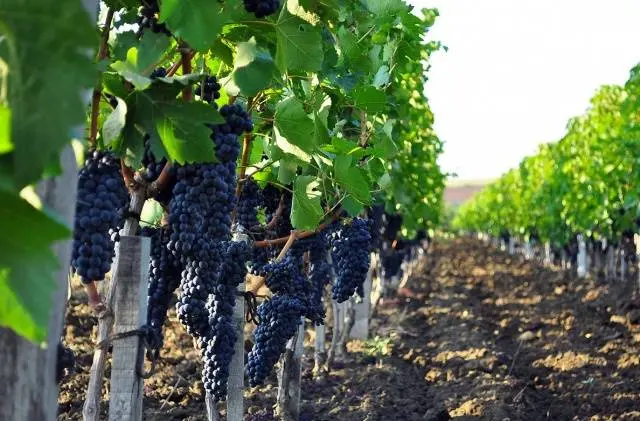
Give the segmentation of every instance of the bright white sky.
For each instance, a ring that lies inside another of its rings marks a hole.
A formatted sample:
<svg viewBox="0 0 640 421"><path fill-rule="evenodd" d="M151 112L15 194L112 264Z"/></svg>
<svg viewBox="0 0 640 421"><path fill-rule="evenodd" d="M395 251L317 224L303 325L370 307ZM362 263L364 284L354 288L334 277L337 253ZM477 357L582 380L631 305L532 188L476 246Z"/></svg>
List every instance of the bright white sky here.
<svg viewBox="0 0 640 421"><path fill-rule="evenodd" d="M460 179L494 178L517 165L523 157L535 153L538 144L558 140L563 136L568 119L583 112L588 106L589 99L600 85L625 83L631 68L640 60L640 0L409 0L416 8L437 7L440 15L428 38L442 41L449 49L448 53L440 52L433 57L427 90L435 116L435 128L440 138L445 141L445 151L440 161L443 170L457 173Z"/></svg>

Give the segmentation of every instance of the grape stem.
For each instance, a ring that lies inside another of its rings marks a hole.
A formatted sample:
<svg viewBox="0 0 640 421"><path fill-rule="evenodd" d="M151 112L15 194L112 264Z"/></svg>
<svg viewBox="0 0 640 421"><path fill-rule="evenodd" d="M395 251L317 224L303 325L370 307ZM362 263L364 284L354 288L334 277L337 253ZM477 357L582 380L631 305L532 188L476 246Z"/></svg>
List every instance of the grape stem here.
<svg viewBox="0 0 640 421"><path fill-rule="evenodd" d="M327 221L319 225L316 230L309 230L298 232L296 233L294 241L297 239L301 239L309 237L322 231L328 227L332 223L339 218L340 212L335 212L331 218ZM290 241L291 233L289 236L268 240L263 240L254 242L254 248L261 248L275 246L288 243Z"/></svg>
<svg viewBox="0 0 640 421"><path fill-rule="evenodd" d="M182 60L178 60L177 62L173 64L171 68L167 71L167 73L166 77L170 77L175 75L182 65L183 64ZM190 59L195 55L193 52L188 52Z"/></svg>
<svg viewBox="0 0 640 421"><path fill-rule="evenodd" d="M164 166L160 174L156 180L150 185L148 192L149 196L155 196L164 190L167 186L170 180L169 171L171 167L171 163L167 162Z"/></svg>
<svg viewBox="0 0 640 421"><path fill-rule="evenodd" d="M243 143L241 161L239 169L238 181L236 186L235 195L239 202L241 193L242 187L245 181L246 169L248 162L251 149L251 144L253 137L251 132L246 132L243 137ZM253 105L253 97L249 97L247 105L247 109L250 110ZM237 207L234 207L232 214L232 225L236 219Z"/></svg>
<svg viewBox="0 0 640 421"><path fill-rule="evenodd" d="M99 106L102 94L101 85L102 81L101 80L102 72L98 71L98 85L93 89L91 107L90 119L89 144L93 147L95 147L97 138L99 110ZM115 11L112 7L108 9L101 35L99 50L97 57L97 61L99 62L107 57L108 53L108 41L111 24L114 16Z"/></svg>
<svg viewBox="0 0 640 421"><path fill-rule="evenodd" d="M284 195L281 195L281 196L278 207L271 221L265 226L265 230L267 230L273 228L281 217L284 211L285 203L285 199Z"/></svg>
<svg viewBox="0 0 640 421"><path fill-rule="evenodd" d="M183 71L183 74L188 74L192 72L192 65L191 61L192 57L191 53L187 51L181 51L181 59ZM185 87L183 91L182 96L185 101L192 101L193 95L192 87L189 83L189 85Z"/></svg>
<svg viewBox="0 0 640 421"><path fill-rule="evenodd" d="M134 171L126 165L122 159L121 161L121 172L126 186L129 190L130 191L134 191L136 184Z"/></svg>

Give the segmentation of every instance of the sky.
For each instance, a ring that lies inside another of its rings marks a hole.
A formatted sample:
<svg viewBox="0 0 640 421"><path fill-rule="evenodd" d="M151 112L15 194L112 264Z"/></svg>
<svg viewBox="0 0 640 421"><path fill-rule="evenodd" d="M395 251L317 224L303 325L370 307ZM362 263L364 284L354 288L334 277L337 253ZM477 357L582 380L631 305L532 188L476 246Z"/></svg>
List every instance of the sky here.
<svg viewBox="0 0 640 421"><path fill-rule="evenodd" d="M640 61L640 0L409 0L416 8L437 7L441 13L427 38L440 41L449 48L448 52L437 52L432 58L426 92L435 114L435 131L445 143L440 163L444 171L457 173L459 180L492 179L518 165L523 157L535 154L538 144L556 141L563 137L568 119L583 113L589 105L589 100L601 84L624 84L633 66Z"/></svg>

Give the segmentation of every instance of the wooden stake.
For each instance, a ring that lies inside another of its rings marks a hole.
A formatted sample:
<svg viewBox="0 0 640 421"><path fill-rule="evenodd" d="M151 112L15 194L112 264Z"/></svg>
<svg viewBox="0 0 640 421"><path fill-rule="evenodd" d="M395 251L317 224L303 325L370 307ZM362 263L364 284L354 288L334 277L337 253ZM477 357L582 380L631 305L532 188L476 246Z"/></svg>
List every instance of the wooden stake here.
<svg viewBox="0 0 640 421"><path fill-rule="evenodd" d="M372 284L373 275L375 268L374 264L375 260L375 253L371 253L370 264L369 270L363 286L364 297L360 301L355 304L355 318L353 327L350 333L351 338L366 340L369 334L369 316L371 304Z"/></svg>
<svg viewBox="0 0 640 421"><path fill-rule="evenodd" d="M48 326L47 347L43 347L26 339L5 327L0 327L0 420L5 421L56 421L58 390L56 380L57 344L63 334L64 312L66 301L69 269L67 265L71 258L71 239L55 243L52 249L57 259L61 263L59 269L54 273L55 288L50 297L51 303ZM70 144L63 149L61 156L62 173L58 177L47 179L39 184L37 190L38 195L48 208L55 211L62 222L71 229L74 220L77 185L77 166L74 153Z"/></svg>
<svg viewBox="0 0 640 421"><path fill-rule="evenodd" d="M234 346L234 352L230 366L230 373L228 382L227 403L227 421L243 421L244 417L244 339L245 317L245 303L243 297L237 297L233 316L236 327L237 340ZM246 283L242 282L238 287L238 291L244 292Z"/></svg>
<svg viewBox="0 0 640 421"><path fill-rule="evenodd" d="M283 421L298 421L300 416L301 375L301 360L303 351L304 339L304 318L301 318L301 323L295 336L288 341L287 348L281 359L281 363L278 375L278 393L275 414Z"/></svg>
<svg viewBox="0 0 640 421"><path fill-rule="evenodd" d="M115 300L115 335L137 330L146 323L147 311L147 286L149 275L150 238L135 236L121 236L120 241L116 247L119 259L114 277L119 279ZM109 413L109 421L140 421L142 417L143 387L144 380L138 375L143 366L144 358L144 342L138 335L115 340L113 344Z"/></svg>
<svg viewBox="0 0 640 421"><path fill-rule="evenodd" d="M90 371L90 378L85 403L83 407L83 421L99 421L101 396L104 373L104 368L106 357L106 349L98 348L94 353L93 361ZM106 310L103 314L99 315L97 344L106 341L110 336L113 323L113 309L115 302L115 295L119 279L117 275L120 258L117 247L113 266L113 275L108 286L107 295L105 301ZM131 198L130 211L135 214L140 214L145 201L144 193L140 191L134 191ZM121 237L126 236L132 236L136 233L139 223L136 219L128 218L120 233Z"/></svg>

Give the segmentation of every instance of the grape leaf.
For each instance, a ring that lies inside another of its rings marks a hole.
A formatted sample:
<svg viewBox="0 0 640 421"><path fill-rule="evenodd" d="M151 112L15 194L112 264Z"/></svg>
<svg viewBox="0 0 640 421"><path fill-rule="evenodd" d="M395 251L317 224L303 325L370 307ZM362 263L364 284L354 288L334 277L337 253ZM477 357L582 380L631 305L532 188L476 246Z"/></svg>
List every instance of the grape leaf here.
<svg viewBox="0 0 640 421"><path fill-rule="evenodd" d="M321 69L323 61L323 44L320 28L312 25L292 14L288 11L287 7L283 7L276 24L276 63L278 67L282 72L293 71L317 71Z"/></svg>
<svg viewBox="0 0 640 421"><path fill-rule="evenodd" d="M361 169L355 167L352 163L353 160L351 156L343 155L338 155L334 161L335 175L336 180L354 199L363 204L368 205L371 203L371 195L368 182L364 176Z"/></svg>
<svg viewBox="0 0 640 421"><path fill-rule="evenodd" d="M11 110L7 107L1 104L0 105L0 154L7 153L13 150L13 144L11 140Z"/></svg>
<svg viewBox="0 0 640 421"><path fill-rule="evenodd" d="M292 96L284 100L277 105L274 119L274 123L281 136L288 140L292 144L309 153L313 152L314 146L314 136L315 126L314 122L307 114L301 101Z"/></svg>
<svg viewBox="0 0 640 421"><path fill-rule="evenodd" d="M317 189L320 185L319 181L314 176L298 176L294 183L294 187L291 214L291 221L292 225L295 229L308 230L316 229L324 214L321 205L321 192Z"/></svg>
<svg viewBox="0 0 640 421"><path fill-rule="evenodd" d="M170 46L170 38L161 33L156 33L149 31L145 31L138 48L136 65L142 74L149 74L160 60L164 54L166 49Z"/></svg>
<svg viewBox="0 0 640 421"><path fill-rule="evenodd" d="M210 139L211 131L204 123L215 124L225 122L216 110L208 104L200 102L186 102L181 100L169 101L157 101L153 97L154 90L136 93L131 95L128 101L128 105L133 114L134 122L144 128L145 132L151 136L152 145L159 139L168 155L168 158L181 164L188 162L211 162L215 159L212 140ZM157 156L158 160L163 156ZM159 148L154 151L163 150Z"/></svg>
<svg viewBox="0 0 640 421"><path fill-rule="evenodd" d="M191 0L187 3L182 0L164 0L161 5L160 16L160 21L165 22L174 35L183 39L192 47L201 52L206 52L212 45L218 36L223 26L228 18L231 7L222 2L207 0Z"/></svg>
<svg viewBox="0 0 640 421"><path fill-rule="evenodd" d="M125 126L127 110L127 104L121 98L117 97L118 105L111 113L104 123L102 129L103 141L105 146L119 138Z"/></svg>
<svg viewBox="0 0 640 421"><path fill-rule="evenodd" d="M409 10L407 6L402 0L364 0L366 7L373 13L381 17L393 17L401 12Z"/></svg>
<svg viewBox="0 0 640 421"><path fill-rule="evenodd" d="M40 342L46 339L52 293L55 289L55 272L60 266L51 249L51 243L68 237L70 233L69 229L45 213L40 211L18 196L0 190L0 228L7 236L0 244L0 326L5 326L14 330L19 334L33 341Z"/></svg>
<svg viewBox="0 0 640 421"><path fill-rule="evenodd" d="M276 72L276 68L270 53L268 51L258 47L255 38L251 38L250 42L239 43L237 46L237 53L234 65L234 70L231 77L242 94L248 97L255 96L258 92L267 88Z"/></svg>
<svg viewBox="0 0 640 421"><path fill-rule="evenodd" d="M370 113L379 113L384 110L386 103L386 96L384 92L371 86L357 88L354 92L353 95L356 106Z"/></svg>
<svg viewBox="0 0 640 421"><path fill-rule="evenodd" d="M72 127L85 123L85 106L80 89L95 85L96 74L91 54L87 55L98 43L97 34L91 21L81 2L62 0L6 0L0 4L0 60L5 62L9 70L7 78L7 100L11 107L11 126L14 149L7 160L15 185L19 188L36 181L62 148L70 141L69 135ZM41 67L46 62L46 71ZM55 106L51 105L55 98Z"/></svg>

